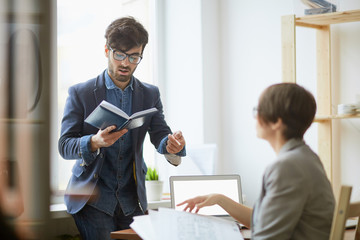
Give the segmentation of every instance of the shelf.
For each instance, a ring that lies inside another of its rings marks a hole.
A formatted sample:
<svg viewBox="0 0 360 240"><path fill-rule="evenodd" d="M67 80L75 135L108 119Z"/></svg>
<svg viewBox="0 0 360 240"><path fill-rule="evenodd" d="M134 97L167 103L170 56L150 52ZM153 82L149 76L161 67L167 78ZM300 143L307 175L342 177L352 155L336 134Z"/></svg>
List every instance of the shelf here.
<svg viewBox="0 0 360 240"><path fill-rule="evenodd" d="M360 118L360 114L350 114L352 115L348 114L350 115L337 115L321 116L315 116L315 118L314 122L322 122L331 120L336 119L347 119L356 118Z"/></svg>
<svg viewBox="0 0 360 240"><path fill-rule="evenodd" d="M321 28L328 25L333 24L344 23L360 21L360 9L356 10L355 10L340 12L329 13L323 14L313 15L309 15L295 18L296 26L310 27L315 28Z"/></svg>
<svg viewBox="0 0 360 240"><path fill-rule="evenodd" d="M317 107L320 114L316 116L314 122L320 123L317 125L318 139L318 154L324 166L324 168L332 184L335 193L340 192L341 180L341 172L338 167L341 161L337 156L333 157L333 120L350 119L360 119L360 113L349 115L340 115L332 114L333 111L331 81L332 68L331 39L331 24L335 24L355 22L360 22L360 9L348 11L329 13L325 14L301 16L290 15L282 16L281 22L282 56L282 81L296 83L296 32L297 27L304 27L313 28L316 33L316 53L317 87Z"/></svg>

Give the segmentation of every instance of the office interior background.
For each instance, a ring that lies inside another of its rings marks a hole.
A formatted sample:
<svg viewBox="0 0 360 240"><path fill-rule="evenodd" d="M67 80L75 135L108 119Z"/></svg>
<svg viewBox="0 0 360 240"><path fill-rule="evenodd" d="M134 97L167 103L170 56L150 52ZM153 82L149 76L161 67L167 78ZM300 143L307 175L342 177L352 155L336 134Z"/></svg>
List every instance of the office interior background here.
<svg viewBox="0 0 360 240"><path fill-rule="evenodd" d="M252 112L262 91L268 86L282 81L281 50L281 16L297 13L300 0L253 1L237 0L117 0L90 1L50 0L18 0L12 1L0 0L0 65L1 97L1 148L2 159L13 159L19 182L3 192L15 199L20 188L24 211L16 218L27 222L33 230L44 237L55 236L67 231L72 219L53 219L53 215L48 211L50 204L61 203L64 189L71 174L72 161L64 161L57 153L57 142L63 108L69 86L96 76L106 68L107 60L104 55L105 29L111 21L118 17L132 15L144 24L150 34L150 42L146 48L145 55L135 74L140 80L158 85L161 91L166 119L173 131L182 129L188 149L203 149L202 166L211 165L210 171L214 174L237 174L241 176L243 193L246 197L246 205L252 206L259 194L264 170L276 157L268 143L256 137L255 122ZM332 25L331 34L333 112L340 103L354 103L360 92L360 22ZM341 183L353 186L352 200L360 200L359 157L360 119L347 119L333 121L333 155L341 175ZM316 96L316 64L315 33L313 29L297 28L297 82L307 88ZM168 175L177 171L174 167L162 165L166 160L155 153L148 141L145 147L145 159L148 164L161 168L160 176L166 181ZM313 123L305 137L306 142L317 152L317 124ZM360 2L356 0L338 0L339 11L360 9ZM22 28L27 30L12 38L14 32ZM9 58L12 53L17 57L10 58L13 65L9 71ZM182 161L191 160L191 155ZM9 41L14 44L9 48Z"/></svg>

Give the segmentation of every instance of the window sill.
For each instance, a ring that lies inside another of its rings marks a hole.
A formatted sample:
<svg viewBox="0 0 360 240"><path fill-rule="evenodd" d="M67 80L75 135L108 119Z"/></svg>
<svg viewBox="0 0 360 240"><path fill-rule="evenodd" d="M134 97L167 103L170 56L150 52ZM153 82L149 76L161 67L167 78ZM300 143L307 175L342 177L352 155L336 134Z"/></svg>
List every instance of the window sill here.
<svg viewBox="0 0 360 240"><path fill-rule="evenodd" d="M64 203L59 203L61 204L51 204L50 206L50 210L51 218L54 219L66 218L71 216L67 211L66 207Z"/></svg>

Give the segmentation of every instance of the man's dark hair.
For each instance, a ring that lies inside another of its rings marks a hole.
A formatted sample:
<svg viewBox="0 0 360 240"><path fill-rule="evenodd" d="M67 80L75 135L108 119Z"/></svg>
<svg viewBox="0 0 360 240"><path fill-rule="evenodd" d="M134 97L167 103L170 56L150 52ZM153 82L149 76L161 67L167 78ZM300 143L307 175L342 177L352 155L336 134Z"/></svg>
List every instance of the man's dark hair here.
<svg viewBox="0 0 360 240"><path fill-rule="evenodd" d="M312 94L304 88L294 83L279 83L281 84L276 84L269 87L262 93L258 106L258 118L265 123L273 122L274 123L280 118L286 126L283 135L287 140L291 138L303 138L303 135L312 123L316 112L316 102Z"/></svg>
<svg viewBox="0 0 360 240"><path fill-rule="evenodd" d="M107 28L105 34L106 44L112 48L123 51L127 51L134 47L138 47L142 46L142 53L148 41L148 33L141 23L140 23L132 17L125 17L114 20Z"/></svg>

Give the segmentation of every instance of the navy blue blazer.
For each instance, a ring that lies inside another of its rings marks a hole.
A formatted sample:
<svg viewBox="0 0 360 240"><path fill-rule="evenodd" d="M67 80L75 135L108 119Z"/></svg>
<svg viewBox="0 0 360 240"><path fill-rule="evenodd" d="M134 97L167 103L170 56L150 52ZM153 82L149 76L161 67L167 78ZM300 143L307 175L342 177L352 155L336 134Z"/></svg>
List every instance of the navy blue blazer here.
<svg viewBox="0 0 360 240"><path fill-rule="evenodd" d="M97 133L98 129L84 122L87 117L105 97L106 88L105 81L104 72L97 77L86 82L77 84L69 88L69 96L66 102L61 128L61 135L58 144L59 152L64 159L76 159L68 185L67 192L79 192L77 196L70 194L65 194L65 203L70 214L76 213L82 209L85 204L89 201L90 196L87 194L81 195L83 188L93 193L105 158L105 152L100 149L100 153L92 161L88 161L87 156L83 156L80 142L89 140L92 135ZM132 113L153 107L157 108L158 112L147 119L143 126L132 130L132 149L134 157L138 199L142 209L147 210L147 202L145 188L145 177L147 170L143 157L143 143L146 133L149 132L150 139L153 145L157 148L164 137L172 133L164 118L163 108L158 87L144 83L133 77Z"/></svg>

